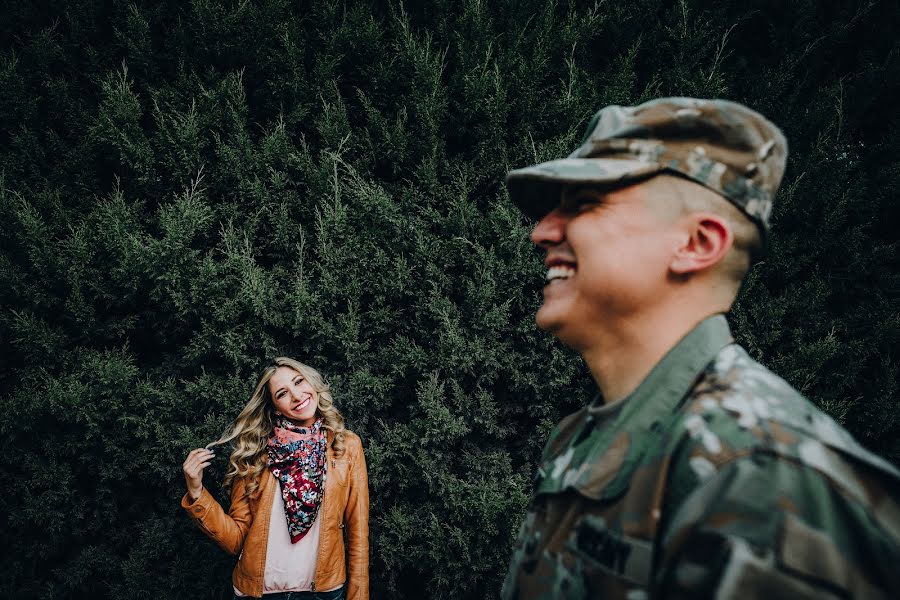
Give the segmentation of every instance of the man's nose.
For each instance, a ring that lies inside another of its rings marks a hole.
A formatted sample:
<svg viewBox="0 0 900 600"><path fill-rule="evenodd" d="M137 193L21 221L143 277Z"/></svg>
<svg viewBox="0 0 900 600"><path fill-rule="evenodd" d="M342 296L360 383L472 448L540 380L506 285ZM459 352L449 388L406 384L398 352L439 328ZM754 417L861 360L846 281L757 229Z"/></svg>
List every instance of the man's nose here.
<svg viewBox="0 0 900 600"><path fill-rule="evenodd" d="M570 217L557 208L546 215L537 223L531 234L531 239L534 244L545 249L560 243L565 240L565 230Z"/></svg>

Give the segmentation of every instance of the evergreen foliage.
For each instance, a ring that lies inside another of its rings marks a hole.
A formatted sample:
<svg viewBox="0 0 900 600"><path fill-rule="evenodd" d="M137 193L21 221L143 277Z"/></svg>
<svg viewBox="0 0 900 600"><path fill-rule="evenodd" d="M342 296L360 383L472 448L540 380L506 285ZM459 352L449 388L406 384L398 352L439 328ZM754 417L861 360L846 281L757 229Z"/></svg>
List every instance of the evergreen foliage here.
<svg viewBox="0 0 900 600"><path fill-rule="evenodd" d="M898 197L900 119L893 104L900 91L900 4L889 1L518 0L438 0L426 3L257 0L116 3L97 0L8 0L0 24L0 390L0 461L3 473L0 597L230 597L230 558L192 527L177 505L184 489L180 466L187 452L216 438L247 400L259 370L274 355L289 354L322 370L332 382L336 402L365 445L370 473L373 596L380 598L491 598L497 595L540 449L552 424L591 398L593 386L579 359L533 326L544 270L528 239L529 226L510 204L501 181L507 169L568 154L594 110L611 103L633 104L661 95L717 96L746 102L784 128L792 147L788 176L778 200L770 255L752 273L732 317L740 342L845 425L867 446L900 464ZM204 480L227 506L220 486L227 453L221 453Z"/></svg>

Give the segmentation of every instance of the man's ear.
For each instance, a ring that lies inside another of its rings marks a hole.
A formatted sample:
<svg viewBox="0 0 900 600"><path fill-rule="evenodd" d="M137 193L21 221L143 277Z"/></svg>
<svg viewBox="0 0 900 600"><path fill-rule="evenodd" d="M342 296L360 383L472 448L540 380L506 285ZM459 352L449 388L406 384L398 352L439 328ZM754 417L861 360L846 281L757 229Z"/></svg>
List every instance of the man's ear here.
<svg viewBox="0 0 900 600"><path fill-rule="evenodd" d="M733 233L729 224L726 219L713 213L705 212L698 212L685 216L682 223L685 234L670 263L670 270L674 273L680 275L686 275L704 270L714 266L721 261L731 248L733 244Z"/></svg>

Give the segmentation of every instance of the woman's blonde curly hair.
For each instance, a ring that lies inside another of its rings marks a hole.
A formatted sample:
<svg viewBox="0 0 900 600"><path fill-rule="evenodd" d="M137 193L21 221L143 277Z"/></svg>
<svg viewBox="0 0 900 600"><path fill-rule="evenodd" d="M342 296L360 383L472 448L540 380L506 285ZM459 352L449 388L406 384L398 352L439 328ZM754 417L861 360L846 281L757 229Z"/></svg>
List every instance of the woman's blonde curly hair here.
<svg viewBox="0 0 900 600"><path fill-rule="evenodd" d="M322 417L324 429L331 431L333 435L332 448L336 458L344 454L344 418L334 406L330 387L318 371L309 366L287 357L279 357L263 370L249 401L235 420L217 441L207 444L207 448L237 439L223 483L226 489L231 489L236 479L245 478L245 494L250 495L259 488L261 475L267 464L267 443L274 433L273 417L275 409L268 386L268 382L278 367L288 367L300 373L318 394L317 415Z"/></svg>

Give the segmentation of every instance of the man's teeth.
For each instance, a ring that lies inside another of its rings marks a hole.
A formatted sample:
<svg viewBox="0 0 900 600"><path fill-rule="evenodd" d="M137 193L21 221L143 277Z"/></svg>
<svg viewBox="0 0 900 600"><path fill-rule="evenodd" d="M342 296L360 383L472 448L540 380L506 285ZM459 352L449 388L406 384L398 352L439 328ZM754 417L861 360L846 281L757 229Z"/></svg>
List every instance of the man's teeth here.
<svg viewBox="0 0 900 600"><path fill-rule="evenodd" d="M575 268L558 265L549 268L546 275L546 280L551 281L557 279L567 279L573 276L576 272Z"/></svg>

